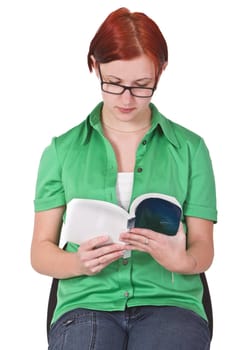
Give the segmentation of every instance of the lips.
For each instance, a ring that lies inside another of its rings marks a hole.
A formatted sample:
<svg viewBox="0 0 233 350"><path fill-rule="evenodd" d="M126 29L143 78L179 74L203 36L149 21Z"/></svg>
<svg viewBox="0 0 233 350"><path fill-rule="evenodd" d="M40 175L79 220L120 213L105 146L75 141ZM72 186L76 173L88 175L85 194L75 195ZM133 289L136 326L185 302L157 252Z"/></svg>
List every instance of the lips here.
<svg viewBox="0 0 233 350"><path fill-rule="evenodd" d="M118 107L119 112L125 114L126 114L130 113L136 109L134 108L130 108Z"/></svg>

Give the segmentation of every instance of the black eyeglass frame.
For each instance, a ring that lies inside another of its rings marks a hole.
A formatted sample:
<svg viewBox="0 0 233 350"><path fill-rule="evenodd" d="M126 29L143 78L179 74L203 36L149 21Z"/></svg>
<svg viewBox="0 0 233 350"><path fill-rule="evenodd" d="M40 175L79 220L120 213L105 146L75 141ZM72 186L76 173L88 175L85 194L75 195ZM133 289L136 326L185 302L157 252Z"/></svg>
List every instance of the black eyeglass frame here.
<svg viewBox="0 0 233 350"><path fill-rule="evenodd" d="M100 77L101 89L104 92L115 95L121 95L127 90L129 90L131 95L135 97L142 98L148 98L153 96L154 92L156 89L157 81L155 84L153 88L145 87L131 86L121 85L123 84L105 82L103 79L102 74L100 69L100 65L98 63L98 69ZM116 92L110 92L104 89L104 84L111 85L115 86L120 87L123 89L122 91L118 93ZM147 96L140 96L132 92L133 89L138 89L151 91L151 94Z"/></svg>

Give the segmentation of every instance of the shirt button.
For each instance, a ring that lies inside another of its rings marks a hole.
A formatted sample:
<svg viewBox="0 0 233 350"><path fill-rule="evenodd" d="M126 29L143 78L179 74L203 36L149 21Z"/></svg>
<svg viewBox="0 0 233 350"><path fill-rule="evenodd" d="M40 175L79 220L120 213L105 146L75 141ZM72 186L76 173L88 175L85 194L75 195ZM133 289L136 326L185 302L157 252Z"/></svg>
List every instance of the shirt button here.
<svg viewBox="0 0 233 350"><path fill-rule="evenodd" d="M128 264L128 260L127 259L123 259L123 265L127 265Z"/></svg>
<svg viewBox="0 0 233 350"><path fill-rule="evenodd" d="M138 173L141 173L143 170L140 166L137 170Z"/></svg>
<svg viewBox="0 0 233 350"><path fill-rule="evenodd" d="M125 291L124 294L125 297L129 297L129 292L127 291Z"/></svg>
<svg viewBox="0 0 233 350"><path fill-rule="evenodd" d="M145 145L146 145L147 141L148 140L143 140L142 144Z"/></svg>

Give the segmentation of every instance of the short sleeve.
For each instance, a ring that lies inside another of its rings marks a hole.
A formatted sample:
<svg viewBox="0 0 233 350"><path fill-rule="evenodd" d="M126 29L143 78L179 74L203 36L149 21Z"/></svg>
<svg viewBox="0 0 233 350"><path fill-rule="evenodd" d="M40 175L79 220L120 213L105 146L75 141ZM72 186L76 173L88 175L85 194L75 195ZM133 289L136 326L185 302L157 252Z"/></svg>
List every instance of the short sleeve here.
<svg viewBox="0 0 233 350"><path fill-rule="evenodd" d="M190 163L189 184L189 189L184 207L184 215L198 217L206 219L217 222L216 194L215 180L213 171L212 162L210 157L209 152L203 139L200 139L200 142L196 150L193 155Z"/></svg>
<svg viewBox="0 0 233 350"><path fill-rule="evenodd" d="M59 162L56 147L56 138L54 138L51 143L44 151L41 157L37 177L34 204L35 211L41 211L51 209L65 204L65 199L64 190L62 182L62 171L61 166Z"/></svg>

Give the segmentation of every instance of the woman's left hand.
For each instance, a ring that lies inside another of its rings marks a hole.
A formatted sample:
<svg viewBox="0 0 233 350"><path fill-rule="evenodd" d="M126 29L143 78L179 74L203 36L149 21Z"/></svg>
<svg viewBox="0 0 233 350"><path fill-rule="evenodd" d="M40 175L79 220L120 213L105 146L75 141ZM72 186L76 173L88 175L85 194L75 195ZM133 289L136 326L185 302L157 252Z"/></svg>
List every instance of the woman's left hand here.
<svg viewBox="0 0 233 350"><path fill-rule="evenodd" d="M174 272L178 271L183 264L187 256L186 251L186 235L184 232L182 222L180 225L177 234L173 236L168 235L159 233L148 229L138 228L134 228L129 231L131 232L125 232L121 233L120 238L123 242L127 243L125 248L128 250L136 250L148 253L161 265L167 269Z"/></svg>

